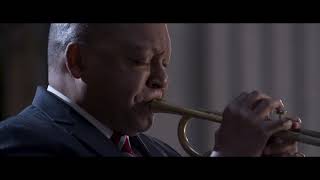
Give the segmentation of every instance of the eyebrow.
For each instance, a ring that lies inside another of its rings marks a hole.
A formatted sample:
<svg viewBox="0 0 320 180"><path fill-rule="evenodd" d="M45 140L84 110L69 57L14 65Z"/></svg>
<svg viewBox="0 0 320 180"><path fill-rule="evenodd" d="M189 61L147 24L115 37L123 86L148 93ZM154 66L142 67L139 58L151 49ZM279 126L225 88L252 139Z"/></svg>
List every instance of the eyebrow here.
<svg viewBox="0 0 320 180"><path fill-rule="evenodd" d="M155 49L153 50L157 52L155 55L157 56L161 56L165 54L165 50L161 50Z"/></svg>
<svg viewBox="0 0 320 180"><path fill-rule="evenodd" d="M154 47L151 50L148 46L138 45L140 44L136 44L132 45L128 45L128 48L133 49L130 51L137 52L144 52L148 51L146 52L150 53L150 51L156 55L156 56L160 56L166 53L166 51L165 50Z"/></svg>
<svg viewBox="0 0 320 180"><path fill-rule="evenodd" d="M136 44L134 46L133 44L133 49L140 51L148 51L151 49L146 46L144 46ZM161 55L165 53L166 51L162 49L156 48L158 47L154 47L150 50L152 50L152 52L156 52L157 55Z"/></svg>

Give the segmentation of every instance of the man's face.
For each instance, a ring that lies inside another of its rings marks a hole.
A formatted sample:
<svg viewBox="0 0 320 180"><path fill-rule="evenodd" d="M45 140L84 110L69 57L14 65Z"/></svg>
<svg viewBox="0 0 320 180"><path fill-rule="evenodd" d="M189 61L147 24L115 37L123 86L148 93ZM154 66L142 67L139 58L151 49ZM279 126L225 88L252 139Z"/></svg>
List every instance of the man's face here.
<svg viewBox="0 0 320 180"><path fill-rule="evenodd" d="M162 24L119 24L104 33L99 32L100 39L95 43L96 45L89 50L85 57L85 61L86 65L84 79L87 87L86 94L89 111L99 120L105 123L113 129L131 135L149 129L152 123L153 115L148 105L152 99L163 97L165 91L167 87L167 74L166 69L169 63L171 50L169 37L166 25Z"/></svg>

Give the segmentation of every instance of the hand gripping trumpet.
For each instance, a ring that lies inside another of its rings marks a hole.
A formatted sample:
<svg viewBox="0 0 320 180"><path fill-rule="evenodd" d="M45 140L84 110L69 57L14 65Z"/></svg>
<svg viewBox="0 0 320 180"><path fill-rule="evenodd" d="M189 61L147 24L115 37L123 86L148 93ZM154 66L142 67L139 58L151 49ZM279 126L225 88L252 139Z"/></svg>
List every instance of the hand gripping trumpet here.
<svg viewBox="0 0 320 180"><path fill-rule="evenodd" d="M190 143L186 134L187 125L192 118L194 118L211 121L211 122L222 123L223 119L221 112L215 112L203 111L182 107L177 106L169 104L163 100L153 100L151 103L151 108L154 112L159 113L167 113L172 114L181 115L182 117L179 122L178 129L178 137L179 141L183 148L189 155L194 156L204 156L195 150ZM320 132L304 129L300 129L298 130L294 130L282 131L277 133L273 135L284 139L292 140L307 144L316 146L320 146L320 138Z"/></svg>

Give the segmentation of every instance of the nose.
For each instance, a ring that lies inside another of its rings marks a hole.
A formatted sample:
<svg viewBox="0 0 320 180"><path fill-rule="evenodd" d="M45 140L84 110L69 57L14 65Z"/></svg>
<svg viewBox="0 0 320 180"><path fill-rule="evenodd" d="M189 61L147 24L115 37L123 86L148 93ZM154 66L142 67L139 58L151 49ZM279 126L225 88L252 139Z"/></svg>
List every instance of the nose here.
<svg viewBox="0 0 320 180"><path fill-rule="evenodd" d="M152 68L149 79L148 78L147 85L148 87L154 89L166 89L168 85L168 76L166 70L162 67L156 67Z"/></svg>

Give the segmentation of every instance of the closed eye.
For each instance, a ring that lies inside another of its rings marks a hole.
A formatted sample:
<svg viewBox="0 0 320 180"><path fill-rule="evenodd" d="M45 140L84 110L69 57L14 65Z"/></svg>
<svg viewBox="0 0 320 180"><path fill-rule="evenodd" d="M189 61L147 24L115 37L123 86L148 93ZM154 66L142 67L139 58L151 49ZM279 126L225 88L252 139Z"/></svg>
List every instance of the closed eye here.
<svg viewBox="0 0 320 180"><path fill-rule="evenodd" d="M169 66L169 62L167 60L163 60L163 63L162 63L165 68L167 68Z"/></svg>
<svg viewBox="0 0 320 180"><path fill-rule="evenodd" d="M142 59L129 58L129 59L133 64L139 66L148 65L151 63L147 61L146 60Z"/></svg>
<svg viewBox="0 0 320 180"><path fill-rule="evenodd" d="M163 65L166 69L168 66L168 64L167 63L163 63Z"/></svg>

